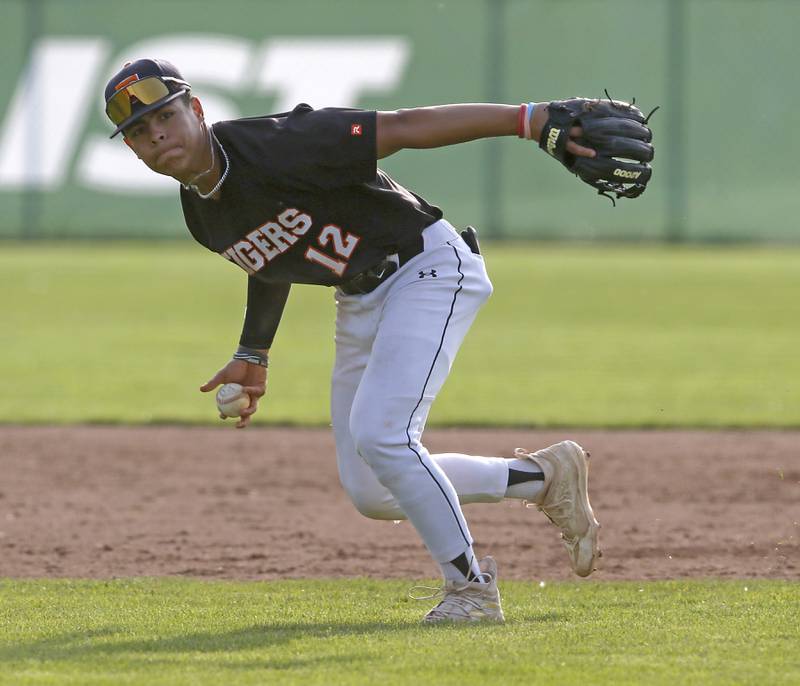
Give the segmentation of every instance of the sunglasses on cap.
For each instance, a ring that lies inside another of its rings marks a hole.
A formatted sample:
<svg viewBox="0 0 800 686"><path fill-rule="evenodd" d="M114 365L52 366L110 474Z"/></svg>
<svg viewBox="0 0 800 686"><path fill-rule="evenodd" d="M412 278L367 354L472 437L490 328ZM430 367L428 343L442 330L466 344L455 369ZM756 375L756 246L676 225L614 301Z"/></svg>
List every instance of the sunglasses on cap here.
<svg viewBox="0 0 800 686"><path fill-rule="evenodd" d="M184 93L189 91L190 87L188 83L180 79L164 76L150 76L140 79L134 74L120 83L115 88L116 92L107 100L105 110L108 117L119 130L126 127L140 116L154 109L163 99L165 103Z"/></svg>

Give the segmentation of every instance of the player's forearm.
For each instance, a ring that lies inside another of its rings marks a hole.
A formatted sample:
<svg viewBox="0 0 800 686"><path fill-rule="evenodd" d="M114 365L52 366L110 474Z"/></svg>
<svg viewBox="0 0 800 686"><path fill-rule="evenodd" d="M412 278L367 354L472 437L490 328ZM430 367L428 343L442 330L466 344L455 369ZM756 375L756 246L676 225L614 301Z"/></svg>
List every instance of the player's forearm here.
<svg viewBox="0 0 800 686"><path fill-rule="evenodd" d="M518 130L519 105L490 104L454 104L398 110L391 112L378 112L377 135L378 159L405 148L432 148L456 144L483 138L516 135Z"/></svg>
<svg viewBox="0 0 800 686"><path fill-rule="evenodd" d="M265 283L251 276L248 280L247 297L247 307L239 344L260 351L268 351L271 345L281 319L290 288L290 284L281 284Z"/></svg>

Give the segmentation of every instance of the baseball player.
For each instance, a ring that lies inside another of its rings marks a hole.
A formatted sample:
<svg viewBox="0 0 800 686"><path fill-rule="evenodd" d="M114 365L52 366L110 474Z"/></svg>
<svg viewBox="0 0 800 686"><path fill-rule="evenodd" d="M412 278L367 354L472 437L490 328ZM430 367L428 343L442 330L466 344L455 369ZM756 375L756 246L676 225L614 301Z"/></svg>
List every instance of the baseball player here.
<svg viewBox="0 0 800 686"><path fill-rule="evenodd" d="M433 148L487 137L515 135L536 141L545 129L549 145L576 159L593 160L596 151L579 143L580 127L557 128L548 115L548 104L461 104L382 112L297 105L291 112L206 124L201 102L191 95L190 85L171 63L153 58L128 63L110 79L105 91L106 112L127 145L152 171L178 179L185 222L194 239L247 273L247 305L239 346L228 363L200 388L207 393L225 383L241 383L252 399L235 426L247 427L266 388L268 355L292 282L333 286L337 310L331 409L341 483L359 511L369 518L411 521L445 577L440 600L423 621L503 621L495 562L490 556L478 561L461 504L515 498L535 502L560 530L575 574L588 576L599 558L598 529L587 491L588 453L568 440L533 453L518 449L513 459L456 454L430 454L421 441L430 406L447 378L461 342L492 289L473 230L459 233L444 219L441 209L398 184L377 166L377 161L405 148Z"/></svg>

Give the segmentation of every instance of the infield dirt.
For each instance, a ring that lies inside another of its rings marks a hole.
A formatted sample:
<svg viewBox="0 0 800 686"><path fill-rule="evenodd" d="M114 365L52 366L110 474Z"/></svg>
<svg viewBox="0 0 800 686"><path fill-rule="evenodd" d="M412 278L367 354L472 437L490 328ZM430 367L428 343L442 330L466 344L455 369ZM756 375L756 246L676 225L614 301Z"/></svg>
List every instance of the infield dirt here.
<svg viewBox="0 0 800 686"><path fill-rule="evenodd" d="M116 577L166 575L237 579L352 576L425 578L439 575L410 524L367 520L354 509L338 482L332 436L330 430L155 427L5 427L0 428L0 577ZM684 577L755 577L800 579L800 431L543 431L451 429L425 432L430 451L456 451L509 457L517 446L535 449L569 437L579 441L592 453L590 480L592 502L602 526L603 567L592 579L668 579ZM491 553L498 561L501 579L573 579L557 531L540 512L509 499L500 503L464 507L480 555Z"/></svg>

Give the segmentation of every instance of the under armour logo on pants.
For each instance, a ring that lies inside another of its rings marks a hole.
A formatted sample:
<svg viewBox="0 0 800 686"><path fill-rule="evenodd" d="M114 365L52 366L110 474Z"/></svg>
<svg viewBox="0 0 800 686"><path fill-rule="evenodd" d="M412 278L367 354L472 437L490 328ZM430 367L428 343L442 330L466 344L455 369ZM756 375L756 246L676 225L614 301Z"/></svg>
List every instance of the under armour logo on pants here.
<svg viewBox="0 0 800 686"><path fill-rule="evenodd" d="M437 271L436 269L432 269L428 271L423 271L421 269L418 273L420 279L424 278L427 276L429 276L433 278L437 278Z"/></svg>

